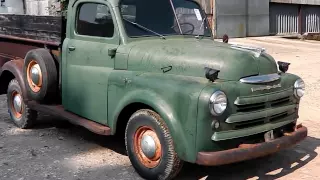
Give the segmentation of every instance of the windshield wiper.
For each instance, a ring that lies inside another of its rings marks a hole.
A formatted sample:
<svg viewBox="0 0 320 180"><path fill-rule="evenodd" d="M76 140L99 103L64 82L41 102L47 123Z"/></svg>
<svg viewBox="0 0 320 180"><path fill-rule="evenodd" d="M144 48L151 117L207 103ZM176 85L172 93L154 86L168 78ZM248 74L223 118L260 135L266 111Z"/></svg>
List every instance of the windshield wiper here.
<svg viewBox="0 0 320 180"><path fill-rule="evenodd" d="M136 27L140 27L139 28L152 33L156 35L157 35L163 39L166 39L165 36L164 36L160 34L145 27L137 23L131 21L124 18L122 19L136 26Z"/></svg>

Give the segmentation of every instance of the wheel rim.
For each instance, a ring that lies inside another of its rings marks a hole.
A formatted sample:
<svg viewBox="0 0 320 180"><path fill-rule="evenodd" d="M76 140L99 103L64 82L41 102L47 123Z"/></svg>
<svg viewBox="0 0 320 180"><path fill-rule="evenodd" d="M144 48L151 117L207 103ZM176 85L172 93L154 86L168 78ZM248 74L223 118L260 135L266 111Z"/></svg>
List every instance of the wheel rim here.
<svg viewBox="0 0 320 180"><path fill-rule="evenodd" d="M27 70L27 78L29 86L33 92L39 92L42 86L42 81L43 81L42 77L42 73L39 65L36 61L32 60L28 65Z"/></svg>
<svg viewBox="0 0 320 180"><path fill-rule="evenodd" d="M157 166L160 162L162 152L162 148L160 142L160 141L156 133L153 129L146 126L143 126L138 129L135 133L134 140L134 147L135 153L140 161L145 167L149 168L153 168Z"/></svg>
<svg viewBox="0 0 320 180"><path fill-rule="evenodd" d="M19 119L20 118L21 118L23 111L22 105L23 101L22 96L16 91L14 91L11 96L11 109L14 116Z"/></svg>

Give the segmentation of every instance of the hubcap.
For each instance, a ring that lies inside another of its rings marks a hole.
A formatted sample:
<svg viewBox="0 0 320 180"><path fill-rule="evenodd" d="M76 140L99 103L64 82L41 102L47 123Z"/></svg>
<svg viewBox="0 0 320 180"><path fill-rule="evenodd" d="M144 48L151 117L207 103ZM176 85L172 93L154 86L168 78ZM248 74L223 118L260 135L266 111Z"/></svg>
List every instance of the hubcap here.
<svg viewBox="0 0 320 180"><path fill-rule="evenodd" d="M27 78L29 86L33 92L39 92L42 86L42 80L43 82L41 69L39 65L36 61L32 60L28 65L27 70Z"/></svg>
<svg viewBox="0 0 320 180"><path fill-rule="evenodd" d="M31 81L32 79L33 84L38 85L39 85L40 81L40 71L39 73L40 68L38 64L35 65L31 67L31 73L30 71L31 77Z"/></svg>
<svg viewBox="0 0 320 180"><path fill-rule="evenodd" d="M23 112L22 105L22 97L18 92L14 91L12 94L11 102L12 104L12 111L14 115L16 118L20 118L22 115L22 110Z"/></svg>
<svg viewBox="0 0 320 180"><path fill-rule="evenodd" d="M156 144L154 140L151 136L147 135L145 135L142 137L141 144L141 148L144 154L149 158L153 158L156 152Z"/></svg>
<svg viewBox="0 0 320 180"><path fill-rule="evenodd" d="M21 113L22 108L21 97L21 96L17 94L17 96L16 94L13 100L13 103L15 110L16 111L20 113Z"/></svg>
<svg viewBox="0 0 320 180"><path fill-rule="evenodd" d="M153 168L157 166L160 162L162 152L162 148L160 142L160 141L155 131L151 128L144 126L138 129L135 133L134 140L134 147L135 153L142 164L148 168Z"/></svg>

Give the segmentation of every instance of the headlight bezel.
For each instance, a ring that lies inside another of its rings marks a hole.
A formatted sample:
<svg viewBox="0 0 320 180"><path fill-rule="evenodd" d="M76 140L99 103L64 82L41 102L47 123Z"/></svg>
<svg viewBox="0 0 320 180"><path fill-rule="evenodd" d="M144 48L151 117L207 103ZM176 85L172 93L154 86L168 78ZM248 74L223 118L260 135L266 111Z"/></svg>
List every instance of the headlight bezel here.
<svg viewBox="0 0 320 180"><path fill-rule="evenodd" d="M297 99L300 99L304 96L305 92L305 82L300 78L296 80L294 84L294 94Z"/></svg>
<svg viewBox="0 0 320 180"><path fill-rule="evenodd" d="M226 95L223 91L217 90L210 96L209 101L209 110L211 114L215 116L219 116L223 114L226 111L228 103L227 100L228 100ZM218 109L219 108L221 109Z"/></svg>

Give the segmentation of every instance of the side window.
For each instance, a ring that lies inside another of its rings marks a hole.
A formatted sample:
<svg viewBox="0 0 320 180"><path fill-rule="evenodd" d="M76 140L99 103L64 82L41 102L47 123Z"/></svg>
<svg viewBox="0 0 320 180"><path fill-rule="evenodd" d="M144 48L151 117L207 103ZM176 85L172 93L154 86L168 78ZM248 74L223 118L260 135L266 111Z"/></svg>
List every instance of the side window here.
<svg viewBox="0 0 320 180"><path fill-rule="evenodd" d="M81 35L93 36L104 37L113 37L114 33L114 25L109 7L105 5L94 3L83 3L85 4L81 4L78 10L76 24L76 32Z"/></svg>

